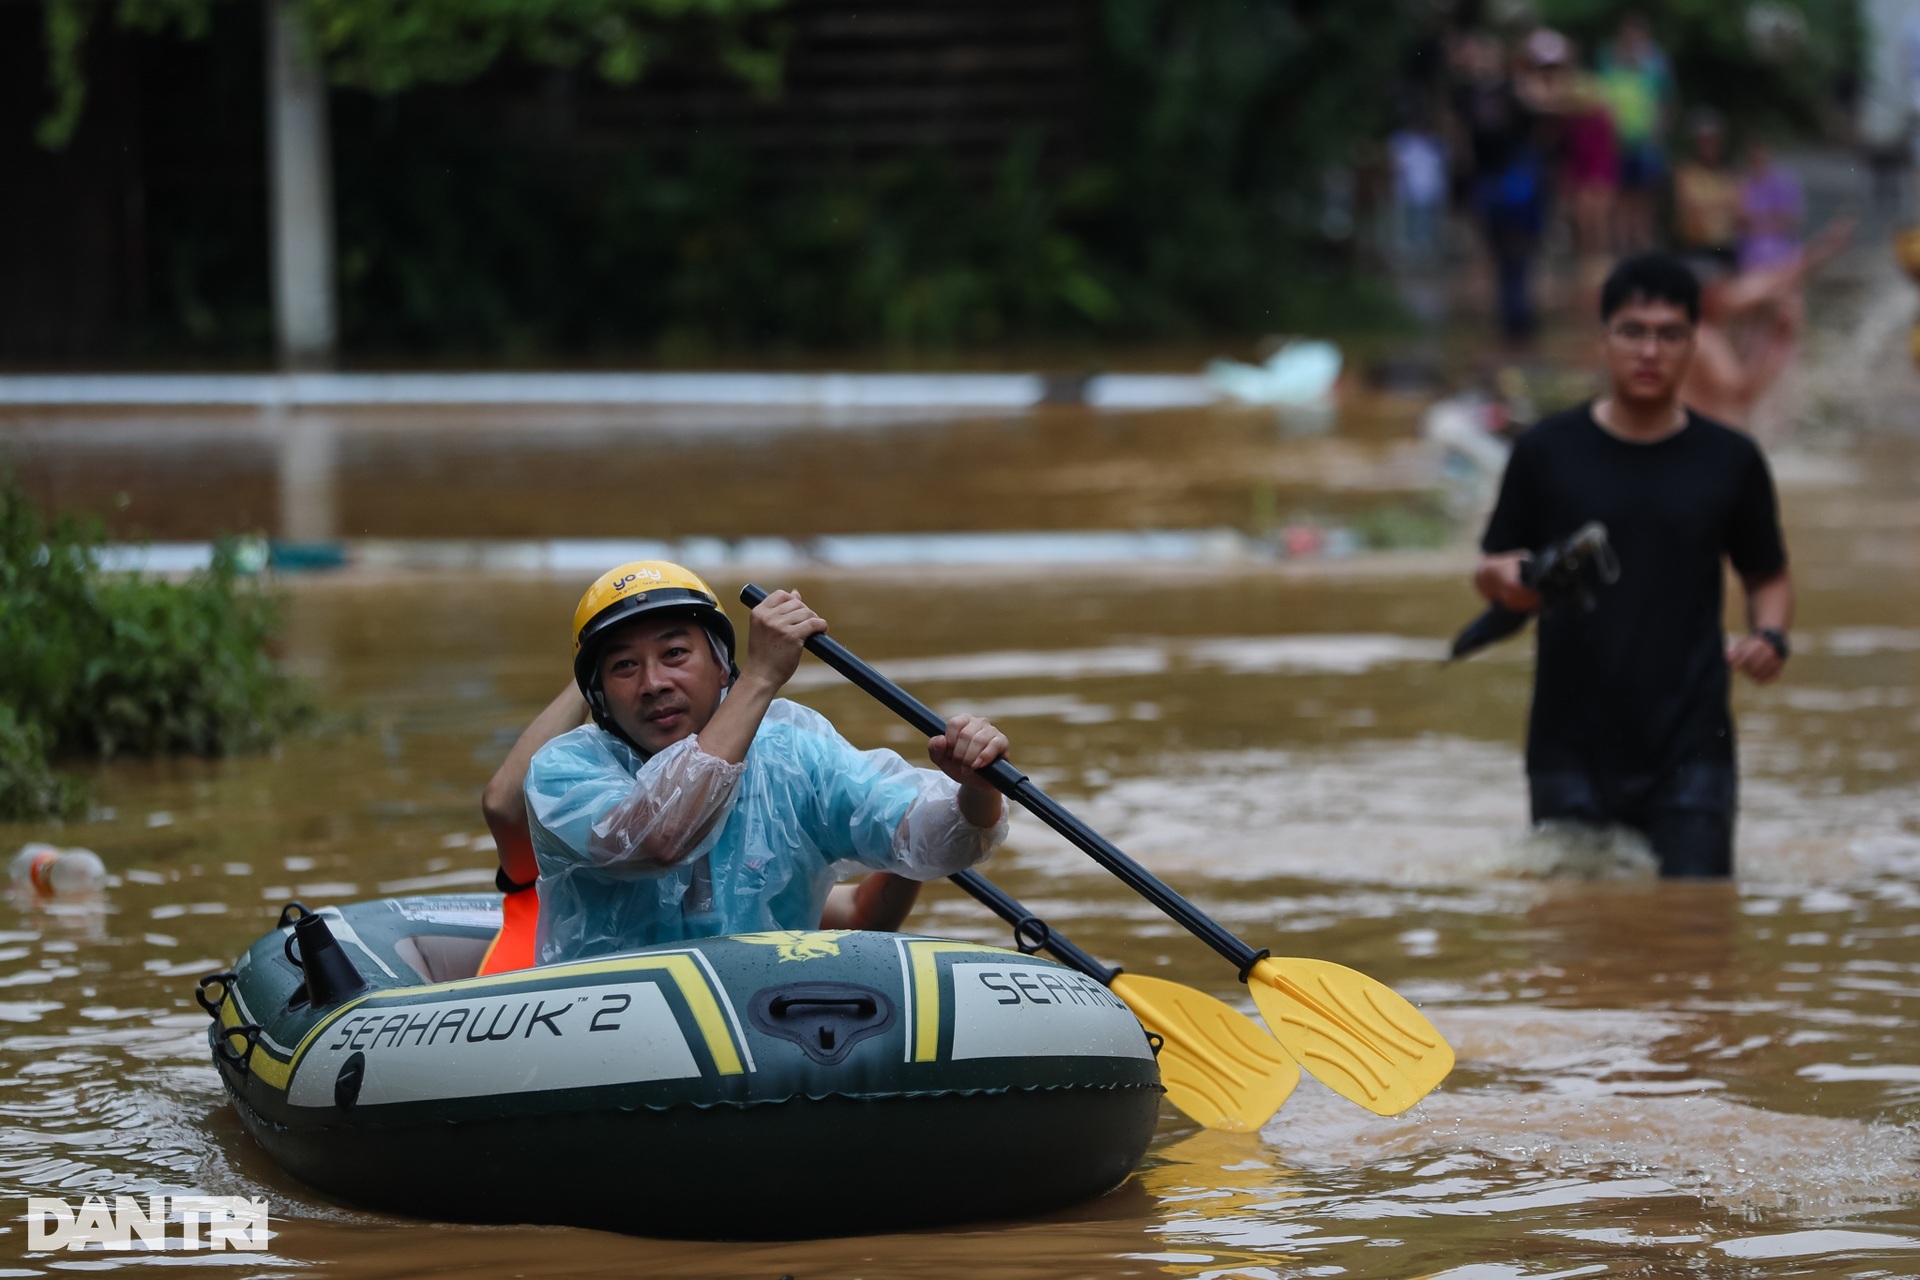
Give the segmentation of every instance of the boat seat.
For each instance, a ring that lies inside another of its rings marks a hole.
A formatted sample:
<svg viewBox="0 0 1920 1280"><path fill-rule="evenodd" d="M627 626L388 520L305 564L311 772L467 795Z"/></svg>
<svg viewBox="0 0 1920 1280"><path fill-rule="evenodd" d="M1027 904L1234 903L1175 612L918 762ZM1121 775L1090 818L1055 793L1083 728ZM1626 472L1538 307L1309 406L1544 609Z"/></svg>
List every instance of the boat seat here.
<svg viewBox="0 0 1920 1280"><path fill-rule="evenodd" d="M476 976L483 958L492 942L492 938L425 934L402 938L395 943L394 952L426 981L435 983L467 979Z"/></svg>

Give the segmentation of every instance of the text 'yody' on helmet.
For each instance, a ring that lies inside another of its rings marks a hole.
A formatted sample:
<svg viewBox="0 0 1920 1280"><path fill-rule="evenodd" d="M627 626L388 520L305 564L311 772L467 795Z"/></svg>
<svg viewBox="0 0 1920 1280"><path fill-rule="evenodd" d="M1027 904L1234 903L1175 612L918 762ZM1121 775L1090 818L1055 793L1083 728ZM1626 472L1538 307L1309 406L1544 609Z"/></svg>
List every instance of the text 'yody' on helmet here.
<svg viewBox="0 0 1920 1280"><path fill-rule="evenodd" d="M643 617L663 615L689 616L718 641L731 674L737 676L735 632L712 590L702 578L682 566L666 561L635 561L615 567L596 580L580 599L573 620L575 678L597 721L605 724L606 711L598 668L601 650L608 636L618 628Z"/></svg>

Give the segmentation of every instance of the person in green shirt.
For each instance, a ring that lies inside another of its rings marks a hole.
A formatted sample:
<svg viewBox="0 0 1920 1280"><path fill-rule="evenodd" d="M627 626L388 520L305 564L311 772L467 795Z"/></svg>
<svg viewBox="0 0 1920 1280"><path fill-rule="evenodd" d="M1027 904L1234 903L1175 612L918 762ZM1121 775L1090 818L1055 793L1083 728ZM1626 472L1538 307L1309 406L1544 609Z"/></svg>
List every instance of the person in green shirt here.
<svg viewBox="0 0 1920 1280"><path fill-rule="evenodd" d="M1615 246L1624 253L1643 251L1653 244L1658 195L1667 173L1664 145L1676 90L1670 60L1654 40L1644 16L1630 13L1622 22L1617 39L1601 53L1599 73L1600 88L1611 112L1620 155L1620 195Z"/></svg>

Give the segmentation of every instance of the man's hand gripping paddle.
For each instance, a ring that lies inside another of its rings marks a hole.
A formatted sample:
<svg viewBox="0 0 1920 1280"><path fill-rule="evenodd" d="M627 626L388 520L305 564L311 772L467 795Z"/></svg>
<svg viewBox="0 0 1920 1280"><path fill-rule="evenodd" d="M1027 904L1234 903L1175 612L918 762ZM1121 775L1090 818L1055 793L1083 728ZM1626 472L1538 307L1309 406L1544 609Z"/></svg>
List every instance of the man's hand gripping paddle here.
<svg viewBox="0 0 1920 1280"><path fill-rule="evenodd" d="M1272 1034L1308 1071L1339 1094L1380 1115L1396 1115L1415 1104L1445 1078L1455 1061L1452 1049L1420 1011L1383 983L1333 962L1300 958L1273 958L1267 950L1255 950L1184 899L1052 799L1003 758L978 772L988 783L1025 808L1236 966ZM818 634L805 643L812 653L930 738L945 732L944 720L836 642ZM768 593L749 583L739 597L752 608Z"/></svg>
<svg viewBox="0 0 1920 1280"><path fill-rule="evenodd" d="M1166 980L1131 975L1095 960L978 873L968 870L948 878L1014 928L1016 946L1025 953L1044 948L1068 966L1104 984L1133 1011L1146 1030L1159 1039L1158 1057L1162 1081L1170 1100L1186 1115L1208 1128L1240 1132L1257 1130L1277 1111L1297 1085L1300 1069L1283 1048L1254 1021L1209 994Z"/></svg>

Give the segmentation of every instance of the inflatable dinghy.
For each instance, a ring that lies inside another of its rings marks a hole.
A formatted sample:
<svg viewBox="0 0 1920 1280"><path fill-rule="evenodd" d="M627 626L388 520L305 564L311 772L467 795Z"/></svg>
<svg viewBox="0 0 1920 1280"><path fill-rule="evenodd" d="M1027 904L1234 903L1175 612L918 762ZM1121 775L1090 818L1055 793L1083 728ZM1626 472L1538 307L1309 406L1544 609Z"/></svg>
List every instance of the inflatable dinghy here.
<svg viewBox="0 0 1920 1280"><path fill-rule="evenodd" d="M310 912L298 903L227 972L202 978L196 996L211 1016L211 1055L247 1129L288 1173L323 1192L362 1206L436 1219L577 1224L645 1234L715 1238L781 1238L856 1233L1039 1213L1101 1195L1128 1177L1150 1141L1162 1092L1150 1039L1130 1011L1099 983L1042 958L971 943L867 932L781 932L706 939L486 977L473 977L501 919L497 895L448 895L381 900Z"/></svg>

